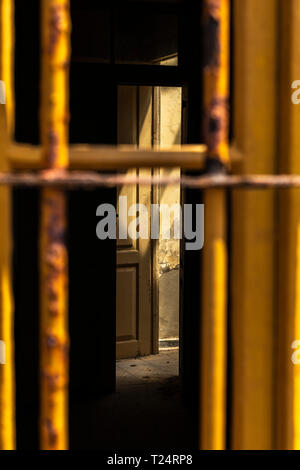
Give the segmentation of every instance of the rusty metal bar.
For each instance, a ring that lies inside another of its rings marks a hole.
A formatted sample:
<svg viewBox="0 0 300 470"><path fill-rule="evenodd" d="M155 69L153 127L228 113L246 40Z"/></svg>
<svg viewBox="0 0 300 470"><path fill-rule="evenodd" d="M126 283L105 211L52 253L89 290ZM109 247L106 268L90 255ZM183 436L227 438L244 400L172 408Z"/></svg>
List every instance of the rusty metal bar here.
<svg viewBox="0 0 300 470"><path fill-rule="evenodd" d="M10 188L0 187L0 310L0 332L1 348L4 356L0 357L0 450L14 450L16 445L15 428L15 378L14 355L14 315L12 285L12 238L11 215L11 193ZM5 84L5 104L0 104L0 171L8 171L8 162L6 154L6 150L13 123L13 102L12 97L13 63L14 0L0 0L0 78Z"/></svg>
<svg viewBox="0 0 300 470"><path fill-rule="evenodd" d="M15 116L14 118L14 51L15 35L14 12L14 0L0 0L0 10L1 22L0 35L1 33L0 41L1 55L0 59L1 63L1 79L4 83L5 89L5 97L6 133L11 141L13 133Z"/></svg>
<svg viewBox="0 0 300 470"><path fill-rule="evenodd" d="M226 445L226 375L227 353L227 282L226 195L224 189L209 189L204 192L205 214L205 245L203 251L203 273L200 352L200 381L201 385L199 405L199 448L206 450L224 450ZM205 111L204 126L205 142L207 146L207 160L206 164L209 171L219 170L225 170L229 160L228 131L229 56L229 18L230 0L204 0L204 53L205 57L204 70L204 107ZM223 186L216 184L215 188Z"/></svg>
<svg viewBox="0 0 300 470"><path fill-rule="evenodd" d="M204 107L205 111L204 122L204 136L207 147L207 155L211 162L217 163L219 167L229 165L229 159L228 132L229 80L229 19L230 0L204 0Z"/></svg>
<svg viewBox="0 0 300 470"><path fill-rule="evenodd" d="M133 168L140 167L148 168L151 167L172 167L177 166L188 169L199 168L203 168L206 154L206 145L176 145L165 148L135 148L129 145L120 145L113 147L70 145L70 158L72 166L76 165L76 169L86 169L90 168L97 169Z"/></svg>
<svg viewBox="0 0 300 470"><path fill-rule="evenodd" d="M102 174L95 172L81 171L63 172L54 170L45 172L33 173L0 173L0 186L11 185L9 186L38 187L57 187L69 189L74 188L93 188L101 186L117 186L127 184L142 184L146 185L151 184L159 184L163 185L174 184L181 184L181 186L201 189L222 188L232 189L235 188L253 190L279 189L300 188L300 175L237 175L211 174L200 176L184 176L179 177L167 176L154 176L146 177L130 175Z"/></svg>
<svg viewBox="0 0 300 470"><path fill-rule="evenodd" d="M40 420L40 445L42 449L59 450L68 449L68 384L69 346L67 300L68 283L67 272L67 249L65 243L66 219L66 199L62 190L51 188L42 189L41 198L40 256L41 306L40 347L41 351L40 366L41 399ZM42 71L41 94L41 133L44 167L51 169L65 169L68 165L68 89L70 50L70 0L42 0L41 30L42 34Z"/></svg>
<svg viewBox="0 0 300 470"><path fill-rule="evenodd" d="M143 167L147 168L152 167L170 167L179 166L186 169L203 169L206 155L206 145L190 145L174 146L163 149L144 149L133 146L122 146L78 145L69 145L70 162L70 166L75 169L111 170L128 168ZM22 169L41 169L43 166L41 151L40 147L26 144L18 144L14 143L7 147L6 152L12 167Z"/></svg>

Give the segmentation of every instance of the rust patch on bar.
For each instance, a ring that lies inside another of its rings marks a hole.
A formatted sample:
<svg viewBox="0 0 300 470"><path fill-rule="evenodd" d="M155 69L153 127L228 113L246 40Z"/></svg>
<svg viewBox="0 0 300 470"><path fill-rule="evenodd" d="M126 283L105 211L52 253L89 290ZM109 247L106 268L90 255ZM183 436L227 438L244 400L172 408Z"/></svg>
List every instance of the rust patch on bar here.
<svg viewBox="0 0 300 470"><path fill-rule="evenodd" d="M45 342L47 349L54 350L57 355L59 355L60 360L68 360L69 346L69 342L62 342L56 335L51 332L47 332L45 336ZM59 384L59 380L60 376L58 373L54 374L44 371L43 376L51 386L52 391L57 388Z"/></svg>
<svg viewBox="0 0 300 470"><path fill-rule="evenodd" d="M60 256L61 244L65 242L64 226L59 226L60 219L58 215L54 215L50 217L50 222L47 226L47 232L51 240L52 244L48 251L47 256L48 265L55 264L56 259ZM57 224L57 226L54 225Z"/></svg>
<svg viewBox="0 0 300 470"><path fill-rule="evenodd" d="M69 124L71 116L70 117L70 113L66 113L64 116L63 120L64 124L67 124L65 125Z"/></svg>
<svg viewBox="0 0 300 470"><path fill-rule="evenodd" d="M58 434L58 433L56 429L53 424L53 422L49 419L47 419L45 423L45 424L49 438L49 443L51 447L55 447L57 442Z"/></svg>
<svg viewBox="0 0 300 470"><path fill-rule="evenodd" d="M48 298L51 302L52 303L57 302L58 298L58 294L57 290L51 283L51 276L47 276L46 280L47 288L47 292Z"/></svg>
<svg viewBox="0 0 300 470"><path fill-rule="evenodd" d="M55 129L51 129L48 134L48 143L49 141L47 156L47 161L50 167L56 167L57 165L58 160L59 156L59 138L58 134L53 130Z"/></svg>
<svg viewBox="0 0 300 470"><path fill-rule="evenodd" d="M220 4L220 0L208 0L206 3L206 9L204 17L204 67L219 67L220 63L220 12L221 8Z"/></svg>
<svg viewBox="0 0 300 470"><path fill-rule="evenodd" d="M61 68L64 69L69 69L70 64L70 60L66 60L66 61L61 62Z"/></svg>
<svg viewBox="0 0 300 470"><path fill-rule="evenodd" d="M221 143L227 138L228 128L228 119L229 107L227 98L218 97L212 100L209 108L206 112L204 122L204 130L205 142L207 143L208 151L208 155L214 154L214 156L218 157L218 148Z"/></svg>
<svg viewBox="0 0 300 470"><path fill-rule="evenodd" d="M42 377L46 380L49 387L52 392L57 390L59 388L60 382L60 375L58 374L52 374L48 372L43 372Z"/></svg>
<svg viewBox="0 0 300 470"><path fill-rule="evenodd" d="M64 29L63 24L64 26L64 11L66 7L63 5L55 5L50 8L49 16L49 54L53 53L61 35Z"/></svg>
<svg viewBox="0 0 300 470"><path fill-rule="evenodd" d="M47 333L46 338L46 344L48 348L53 348L58 346L59 345L59 341L57 337L53 334L49 333Z"/></svg>
<svg viewBox="0 0 300 470"><path fill-rule="evenodd" d="M219 21L221 16L221 0L207 0L206 3L207 13L208 11L209 16L210 16Z"/></svg>

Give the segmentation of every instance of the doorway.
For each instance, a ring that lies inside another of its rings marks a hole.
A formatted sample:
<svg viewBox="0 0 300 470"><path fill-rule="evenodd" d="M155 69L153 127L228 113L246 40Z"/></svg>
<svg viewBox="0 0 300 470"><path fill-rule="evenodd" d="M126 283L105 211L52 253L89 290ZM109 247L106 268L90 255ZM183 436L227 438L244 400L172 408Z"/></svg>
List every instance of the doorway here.
<svg viewBox="0 0 300 470"><path fill-rule="evenodd" d="M179 290L180 268L180 240L173 231L180 215L180 184L176 183L168 186L156 185L124 185L118 189L117 200L118 226L117 234L121 225L128 227L132 222L133 216L139 215L140 204L147 209L147 222L148 238L141 234L142 226L137 231L137 240L128 235L117 240L117 252L116 299L117 307L116 334L117 340L116 349L117 359L128 358L158 353L160 348L179 348ZM182 87L136 86L118 85L118 144L129 144L144 148L156 146L165 147L181 144L183 139L182 98ZM131 175L150 176L153 172L158 176L168 176L180 177L180 168L163 169L130 169L126 173ZM160 226L157 239L150 238L151 216L151 206L158 203L160 210ZM127 210L135 204L136 209L130 215L124 214L124 203Z"/></svg>

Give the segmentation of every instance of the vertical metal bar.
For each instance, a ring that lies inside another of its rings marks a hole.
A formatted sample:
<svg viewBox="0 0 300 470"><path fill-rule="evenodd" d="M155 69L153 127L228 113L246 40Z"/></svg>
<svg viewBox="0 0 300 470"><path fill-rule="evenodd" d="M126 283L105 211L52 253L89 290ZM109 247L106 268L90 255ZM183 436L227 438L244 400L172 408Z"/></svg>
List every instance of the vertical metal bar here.
<svg viewBox="0 0 300 470"><path fill-rule="evenodd" d="M278 310L279 342L277 361L278 365L277 376L278 397L277 408L277 445L279 449L300 450L300 366L292 362L292 356L297 350L292 348L294 342L300 340L300 192L294 189L290 189L279 194L279 237L278 250L279 254L278 279ZM300 106L292 103L292 93L298 90L292 89L292 83L300 78L300 57L299 53L300 43L299 31L300 17L300 0L279 0L280 26L280 129L279 168L281 173L294 174L300 174L300 143L299 139L300 117Z"/></svg>
<svg viewBox="0 0 300 470"><path fill-rule="evenodd" d="M55 189L43 189L41 195L40 259L41 293L41 315L40 338L41 357L40 361L41 399L40 422L41 438L41 449L66 449L68 445L68 355L69 346L67 303L68 284L67 267L67 251L65 242L66 222L66 197L63 191ZM70 45L70 0L42 0L42 73L41 96L41 134L45 168L64 170L68 165L68 96Z"/></svg>
<svg viewBox="0 0 300 470"><path fill-rule="evenodd" d="M0 306L0 339L2 343L0 362L0 450L15 450L15 380L14 357L14 328L12 282L12 239L11 216L11 189L3 186L0 190ZM5 153L8 142L8 129L12 129L12 114L8 111L13 110L12 89L12 80L13 72L12 68L13 48L13 10L14 2L10 0L0 0L0 80L4 81L6 90L6 104L0 104L0 171L9 171Z"/></svg>
<svg viewBox="0 0 300 470"><path fill-rule="evenodd" d="M227 343L227 257L226 234L226 195L224 190L212 190L206 190L204 195L205 211L205 242L203 250L203 297L202 308L200 380L201 386L200 413L200 449L224 449L226 445L226 377ZM229 14L230 0L204 0L204 7L205 60L204 73L205 140L208 147L208 153L207 166L208 170L216 168L221 170L228 162L229 157L228 144L228 103L229 81Z"/></svg>
<svg viewBox="0 0 300 470"><path fill-rule="evenodd" d="M15 36L14 17L14 0L0 0L1 10L1 41L0 45L1 51L1 79L5 84L5 88L6 102L5 106L6 124L6 131L11 139L12 137L14 126L14 51Z"/></svg>
<svg viewBox="0 0 300 470"><path fill-rule="evenodd" d="M253 450L262 449L269 450L274 448L275 411L274 374L276 361L274 352L276 347L275 330L277 319L273 312L276 306L275 287L276 268L275 259L276 226L275 199L273 191L241 190L233 190L232 195L231 238L231 264L232 368L232 405L231 446L233 450ZM235 33L234 74L234 142L243 157L239 170L242 174L267 174L276 172L276 160L278 124L278 114L277 110L278 96L277 80L278 74L278 3L273 0L237 0L234 4L234 29Z"/></svg>

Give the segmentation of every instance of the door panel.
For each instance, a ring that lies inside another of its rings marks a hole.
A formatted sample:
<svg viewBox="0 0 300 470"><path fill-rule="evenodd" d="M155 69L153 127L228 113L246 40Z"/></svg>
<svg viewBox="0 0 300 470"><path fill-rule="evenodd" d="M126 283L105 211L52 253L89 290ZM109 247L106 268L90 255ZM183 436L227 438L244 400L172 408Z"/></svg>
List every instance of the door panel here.
<svg viewBox="0 0 300 470"><path fill-rule="evenodd" d="M118 340L123 341L138 340L138 321L137 310L138 282L138 270L136 265L132 266L118 267L117 299L117 310L123 313L119 316L118 331Z"/></svg>

